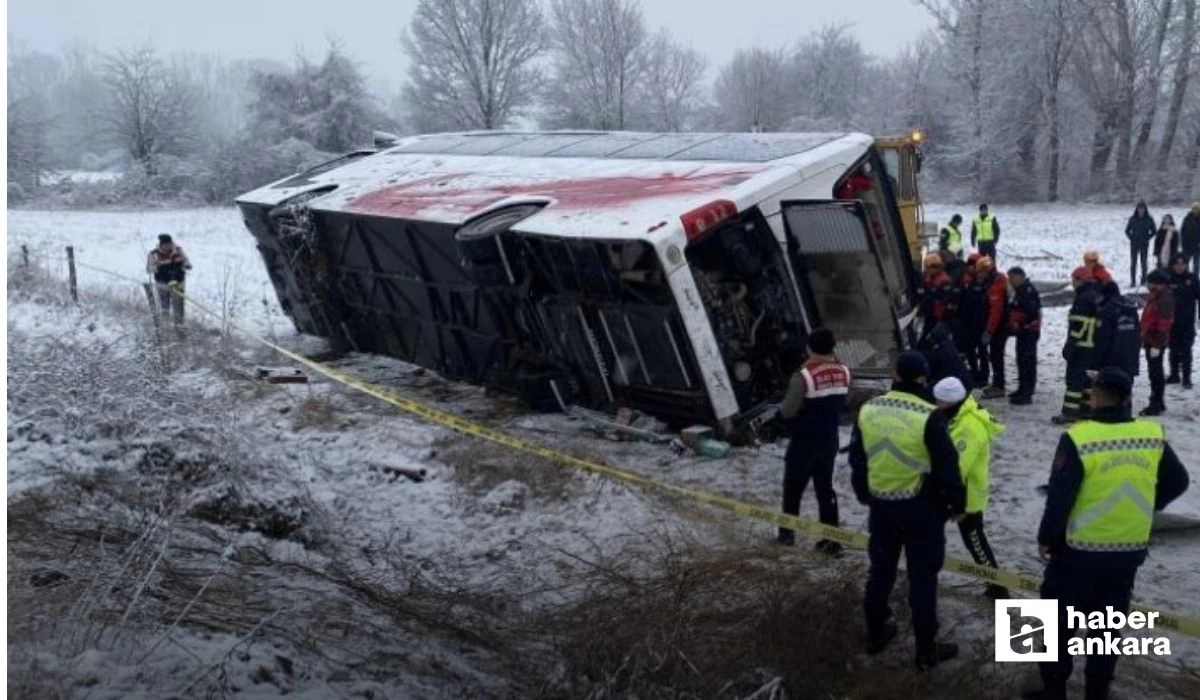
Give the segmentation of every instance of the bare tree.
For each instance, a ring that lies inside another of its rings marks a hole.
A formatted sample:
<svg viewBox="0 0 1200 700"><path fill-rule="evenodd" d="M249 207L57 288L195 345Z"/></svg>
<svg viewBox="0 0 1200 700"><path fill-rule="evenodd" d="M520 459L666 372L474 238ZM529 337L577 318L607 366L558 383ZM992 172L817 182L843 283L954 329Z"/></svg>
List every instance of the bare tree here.
<svg viewBox="0 0 1200 700"><path fill-rule="evenodd" d="M1047 197L1049 201L1057 201L1059 197L1059 184L1061 153L1061 135L1060 97L1063 79L1069 65L1085 13L1083 3L1073 0L1032 0L1030 7L1031 15L1044 30L1040 37L1038 55L1041 65L1041 74L1044 115L1048 130L1046 175L1047 181Z"/></svg>
<svg viewBox="0 0 1200 700"><path fill-rule="evenodd" d="M643 76L646 33L641 7L635 0L552 0L554 59L554 73L546 98L550 123L560 126L618 129L625 128L631 101Z"/></svg>
<svg viewBox="0 0 1200 700"><path fill-rule="evenodd" d="M111 95L105 118L111 136L150 177L156 173L156 158L163 153L176 153L182 150L188 139L188 128L194 95L178 74L158 59L153 49L144 47L136 50L116 52L104 61L102 75Z"/></svg>
<svg viewBox="0 0 1200 700"><path fill-rule="evenodd" d="M1156 165L1157 170L1162 171L1166 169L1177 131L1184 104L1184 100L1192 74L1192 59L1200 26L1197 22L1196 0L1183 0L1184 14L1180 27L1178 55L1174 71L1174 83L1168 115L1158 153Z"/></svg>
<svg viewBox="0 0 1200 700"><path fill-rule="evenodd" d="M1150 63L1142 102L1146 105L1142 114L1133 156L1133 169L1140 171L1151 136L1152 129L1157 115L1163 67L1165 62L1164 49L1174 6L1173 0L1161 0L1153 8L1157 16L1155 20L1156 26L1152 43L1149 49L1150 55L1149 59Z"/></svg>
<svg viewBox="0 0 1200 700"><path fill-rule="evenodd" d="M541 77L535 61L547 46L547 36L541 11L536 0L421 0L418 4L409 31L402 37L402 43L412 62L405 94L413 122L422 131L457 129L496 129L506 125L533 101Z"/></svg>
<svg viewBox="0 0 1200 700"><path fill-rule="evenodd" d="M724 128L739 131L761 132L778 130L788 119L791 114L786 66L788 58L782 50L755 49L739 50L728 65L722 68L716 80L714 91L719 121Z"/></svg>
<svg viewBox="0 0 1200 700"><path fill-rule="evenodd" d="M686 130L692 123L704 98L702 82L706 66L705 58L695 49L674 44L666 30L662 30L647 44L645 56L645 69L636 98L639 125L653 130L674 132Z"/></svg>

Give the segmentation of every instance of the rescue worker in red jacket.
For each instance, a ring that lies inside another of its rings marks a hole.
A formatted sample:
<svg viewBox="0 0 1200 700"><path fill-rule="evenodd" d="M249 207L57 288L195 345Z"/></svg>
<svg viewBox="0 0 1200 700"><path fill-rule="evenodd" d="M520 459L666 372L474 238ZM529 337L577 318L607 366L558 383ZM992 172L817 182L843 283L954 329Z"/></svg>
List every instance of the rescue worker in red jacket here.
<svg viewBox="0 0 1200 700"><path fill-rule="evenodd" d="M1031 405L1037 381L1037 346L1040 338L1041 318L1041 302L1039 292L1029 280L1022 267L1011 267L1008 272L1008 279L1012 292L1012 297L1008 309L1008 332L1016 338L1016 359L1018 378L1017 390L1009 395L1009 402L1014 405Z"/></svg>
<svg viewBox="0 0 1200 700"><path fill-rule="evenodd" d="M1165 384L1164 355L1170 342L1174 311L1174 296L1169 286L1169 277L1161 270L1154 270L1148 276L1149 297L1141 315L1140 327L1143 347L1146 351L1147 364L1151 387L1151 395L1149 405L1139 413L1143 416L1158 416L1165 412L1164 393Z"/></svg>
<svg viewBox="0 0 1200 700"><path fill-rule="evenodd" d="M1112 275L1101 262L1099 253L1094 250L1089 250L1083 254L1083 267L1087 272L1087 276L1094 281L1101 287L1109 282L1113 281Z"/></svg>
<svg viewBox="0 0 1200 700"><path fill-rule="evenodd" d="M984 292L984 301L986 309L985 323L980 340L981 346L986 346L991 374L991 384L983 390L983 398L997 398L1005 396L1005 370L1004 363L1008 329L1006 321L1008 302L1008 284L1006 276L997 270L991 257L983 256L976 262L977 284Z"/></svg>
<svg viewBox="0 0 1200 700"><path fill-rule="evenodd" d="M942 256L936 253L929 253L925 259L924 282L923 294L924 333L928 334L938 323L950 323L956 303L956 292L952 280L947 273Z"/></svg>
<svg viewBox="0 0 1200 700"><path fill-rule="evenodd" d="M158 236L158 246L151 250L147 257L147 273L152 276L158 293L159 309L162 316L173 314L175 324L182 324L184 319L184 302L183 297L186 272L193 267L180 245L175 243L169 234L163 233Z"/></svg>

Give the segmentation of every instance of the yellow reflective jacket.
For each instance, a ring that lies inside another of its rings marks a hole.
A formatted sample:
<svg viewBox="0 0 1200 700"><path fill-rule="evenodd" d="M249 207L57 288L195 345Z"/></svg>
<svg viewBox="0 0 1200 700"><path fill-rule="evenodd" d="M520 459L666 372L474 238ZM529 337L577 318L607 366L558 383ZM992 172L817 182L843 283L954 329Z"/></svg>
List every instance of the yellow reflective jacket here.
<svg viewBox="0 0 1200 700"><path fill-rule="evenodd" d="M983 513L989 501L989 478L991 442L1005 430L1005 426L994 419L987 410L980 406L973 397L968 397L950 424L950 435L959 454L959 465L967 495L966 513Z"/></svg>

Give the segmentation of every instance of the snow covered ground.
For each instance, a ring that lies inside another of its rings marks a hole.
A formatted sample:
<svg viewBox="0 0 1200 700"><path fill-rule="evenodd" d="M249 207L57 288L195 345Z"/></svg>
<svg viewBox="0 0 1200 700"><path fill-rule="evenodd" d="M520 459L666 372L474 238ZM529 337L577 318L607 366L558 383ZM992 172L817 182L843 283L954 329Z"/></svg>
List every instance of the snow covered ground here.
<svg viewBox="0 0 1200 700"><path fill-rule="evenodd" d="M343 558L372 577L396 577L405 565L450 576L464 589L523 591L531 608L571 598L571 566L615 556L626 546L653 541L653 533L682 532L702 542L735 542L750 550L773 536L768 527L676 507L654 496L478 445L326 382L268 388L238 379L200 350L222 351L216 338L203 336L194 349L172 349L169 388L156 389L147 407L177 405L186 409L146 417L119 405L97 403L82 417L35 397L14 405L13 393L37 376L9 373L9 504L22 500L57 484L140 471L155 443L228 444L222 476L202 475L188 492L182 513L220 500L232 483L238 498L297 517L302 524L283 537L267 537L257 525L221 542L233 551L264 549L274 561L308 566ZM8 211L10 266L25 243L36 261L64 276L62 245L75 245L79 260L141 278L145 255L159 232L171 232L188 252L196 268L188 290L287 342L310 350L319 345L298 337L279 311L252 240L233 208L176 211L88 212ZM345 368L399 392L529 438L662 479L773 506L778 502L784 444L737 449L724 461L673 455L665 447L606 440L571 418L524 413L512 400L446 381L388 357L359 356L337 361ZM988 405L1009 428L996 444L989 535L1004 568L1039 574L1034 536L1042 505L1036 486L1045 482L1059 430L1048 422L1061 403L1064 308L1048 309L1041 347L1040 382L1035 404L1019 410L1003 402ZM40 368L31 357L98 347L151 365L158 359L143 357L148 336L130 336L129 310L111 305L112 293L127 294L135 305L140 291L103 275L80 269L82 311L36 295L9 302L10 355L15 337L26 349L19 371ZM1124 207L1066 206L993 209L1004 226L999 255L1002 268L1020 262L1037 279L1065 278L1085 248L1098 248L1120 281L1128 274ZM1200 533L1159 537L1139 577L1136 601L1200 618ZM944 624L956 638L990 644L991 610L974 597L980 584L946 575L952 594L943 604ZM1200 392L1168 387L1167 435L1193 473L1200 457ZM162 674L185 681L200 668L180 646L209 665L246 630L237 633L188 635L158 651ZM347 681L338 675L337 690L347 696L368 688L384 697L436 697L450 691L417 676ZM247 651L246 659L222 667L239 685L279 689L282 676L269 650ZM142 676L114 651L88 658L91 665L121 667L110 678L114 697L163 690L162 676ZM395 641L400 653L412 655L404 669L439 663L456 669L460 680L472 677L452 648L436 642L419 651ZM854 501L843 456L836 477L846 527L865 529L865 510ZM317 663L302 676L288 677L288 689L323 698L330 668ZM1172 651L1195 668L1200 661L1200 642L1176 636ZM1200 485L1195 485L1169 511L1200 517ZM239 344L231 364L282 363ZM428 476L421 484L390 477L387 468L425 468ZM968 218L974 207L928 206L926 215L941 222L956 210ZM133 428L97 427L98 416L129 419ZM252 680L264 662L274 670L275 684ZM804 552L784 558L786 565L812 567ZM954 556L968 556L954 533L947 547ZM1143 373L1134 404L1144 405L1147 392ZM810 495L802 513L816 516Z"/></svg>

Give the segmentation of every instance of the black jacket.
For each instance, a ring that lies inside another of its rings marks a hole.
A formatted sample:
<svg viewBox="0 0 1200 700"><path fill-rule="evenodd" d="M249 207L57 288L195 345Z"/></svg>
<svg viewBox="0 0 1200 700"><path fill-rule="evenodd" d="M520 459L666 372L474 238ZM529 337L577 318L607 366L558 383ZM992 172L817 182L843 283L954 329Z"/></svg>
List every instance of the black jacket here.
<svg viewBox="0 0 1200 700"><path fill-rule="evenodd" d="M1182 274L1176 274L1172 272L1170 276L1170 285L1174 294L1175 310L1172 331L1173 337L1185 339L1190 336L1194 336L1196 331L1196 325L1200 312L1200 277L1195 273L1186 271Z"/></svg>
<svg viewBox="0 0 1200 700"><path fill-rule="evenodd" d="M958 453L949 435L947 419L941 411L934 411L926 421L924 429L924 442L930 456L931 473L924 480L918 500L933 505L940 513L957 514L965 512L966 502L966 493L959 468ZM870 495L867 474L868 460L857 423L853 431L849 452L852 485L859 502L874 507L879 506L892 508L906 501L878 501ZM912 394L926 401L930 400L927 389L922 385L898 381L891 388L896 391Z"/></svg>
<svg viewBox="0 0 1200 700"><path fill-rule="evenodd" d="M1060 439L1052 467L1045 507L1038 534L1038 543L1051 548L1052 553L1058 555L1068 550L1066 542L1068 518L1083 480L1083 466L1073 441L1064 433ZM1155 495L1155 510L1161 510L1188 489L1189 481L1188 473L1168 443L1158 466L1158 476ZM1070 550L1074 556L1095 559L1114 566L1139 566L1145 558L1147 551L1123 552L1084 552ZM1104 423L1123 423L1132 421L1129 406L1099 408L1091 419Z"/></svg>
<svg viewBox="0 0 1200 700"><path fill-rule="evenodd" d="M1153 218L1148 213L1143 216L1134 215L1130 217L1125 230L1125 235L1131 242L1141 246L1146 246L1154 237L1157 230L1157 226Z"/></svg>
<svg viewBox="0 0 1200 700"><path fill-rule="evenodd" d="M1018 335L1028 335L1040 332L1041 327L1042 309L1040 294L1032 282L1027 279L1021 285L1014 288L1007 315L1009 332Z"/></svg>
<svg viewBox="0 0 1200 700"><path fill-rule="evenodd" d="M1140 370L1141 342L1138 309L1132 301L1119 295L1104 300L1098 311L1095 339L1095 348L1089 363L1089 369L1098 370L1111 366L1119 367L1132 377L1138 375Z"/></svg>
<svg viewBox="0 0 1200 700"><path fill-rule="evenodd" d="M1182 251L1189 254L1193 254L1200 251L1200 217L1190 212L1183 219L1180 227Z"/></svg>
<svg viewBox="0 0 1200 700"><path fill-rule="evenodd" d="M973 390L972 377L955 344L955 340L948 326L944 323L939 323L920 341L919 349L924 355L929 366L929 384L933 385L945 377L954 376L961 381L968 392Z"/></svg>

